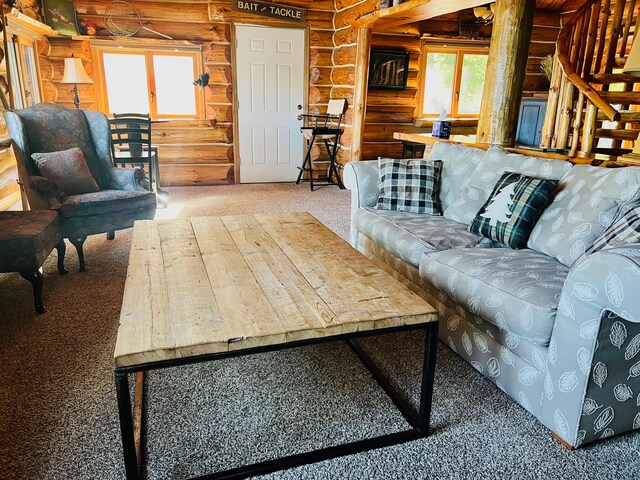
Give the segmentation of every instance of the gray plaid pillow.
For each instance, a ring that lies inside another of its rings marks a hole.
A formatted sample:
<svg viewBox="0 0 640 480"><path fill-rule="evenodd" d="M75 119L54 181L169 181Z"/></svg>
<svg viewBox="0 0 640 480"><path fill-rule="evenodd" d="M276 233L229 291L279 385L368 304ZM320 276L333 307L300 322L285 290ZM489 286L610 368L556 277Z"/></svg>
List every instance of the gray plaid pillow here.
<svg viewBox="0 0 640 480"><path fill-rule="evenodd" d="M640 243L640 204L628 210L621 218L620 218L604 231L601 236L597 238L593 245L584 253L587 255L598 251L634 243Z"/></svg>
<svg viewBox="0 0 640 480"><path fill-rule="evenodd" d="M530 234L543 211L549 202L558 184L558 180L542 179L511 172L505 172L495 186L491 195L484 205L478 212L467 229L472 232L501 243L515 249L524 248Z"/></svg>
<svg viewBox="0 0 640 480"><path fill-rule="evenodd" d="M440 179L442 167L442 160L406 159L387 159L379 158L379 184L380 194L375 209L403 211L404 212L441 215L439 195Z"/></svg>

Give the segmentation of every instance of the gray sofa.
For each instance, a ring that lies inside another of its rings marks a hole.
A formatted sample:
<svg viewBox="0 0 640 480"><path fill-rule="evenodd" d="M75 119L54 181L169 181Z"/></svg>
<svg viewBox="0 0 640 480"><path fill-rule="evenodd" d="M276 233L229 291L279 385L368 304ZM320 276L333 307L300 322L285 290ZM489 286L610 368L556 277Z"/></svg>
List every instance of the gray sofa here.
<svg viewBox="0 0 640 480"><path fill-rule="evenodd" d="M589 248L622 213L639 202L640 167L608 169L507 153L493 146L488 151L442 142L435 144L429 158L443 160L440 194L443 216L435 216L374 209L378 196L378 161L352 162L345 167L344 182L352 192L351 244L436 307L440 316L440 339L552 431L564 443L575 448L592 441L640 428L640 298L637 293L640 282L640 244L630 244L589 253ZM504 171L513 171L537 177L561 179L555 197L542 214L531 235L526 249L513 250L467 231L466 227L490 194L493 186Z"/></svg>

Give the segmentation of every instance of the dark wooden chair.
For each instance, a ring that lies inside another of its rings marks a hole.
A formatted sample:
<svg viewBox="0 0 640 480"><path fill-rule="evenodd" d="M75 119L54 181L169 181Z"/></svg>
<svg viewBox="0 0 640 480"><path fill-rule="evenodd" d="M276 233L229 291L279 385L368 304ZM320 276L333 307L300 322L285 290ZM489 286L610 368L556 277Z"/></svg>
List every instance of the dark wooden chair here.
<svg viewBox="0 0 640 480"><path fill-rule="evenodd" d="M298 167L300 171L296 183L297 184L301 181L305 172L307 173L310 184L310 189L314 191L314 171L311 158L312 153L312 149L316 141L323 141L329 158L330 164L328 171L328 181L324 185L338 185L341 189L345 189L337 170L336 157L339 146L339 138L343 131L341 127L341 123L345 108L346 103L346 99L333 99L329 101L325 115L314 115L302 114L298 116L298 119L306 121L301 131L307 143L307 150L302 167Z"/></svg>
<svg viewBox="0 0 640 480"><path fill-rule="evenodd" d="M149 190L155 192L159 203L165 207L168 202L168 193L160 188L160 173L158 157L158 147L151 144L152 134L152 120L148 114L130 113L116 114L109 120L111 136L111 150L113 161L116 166L123 165L137 166L145 169L148 175Z"/></svg>

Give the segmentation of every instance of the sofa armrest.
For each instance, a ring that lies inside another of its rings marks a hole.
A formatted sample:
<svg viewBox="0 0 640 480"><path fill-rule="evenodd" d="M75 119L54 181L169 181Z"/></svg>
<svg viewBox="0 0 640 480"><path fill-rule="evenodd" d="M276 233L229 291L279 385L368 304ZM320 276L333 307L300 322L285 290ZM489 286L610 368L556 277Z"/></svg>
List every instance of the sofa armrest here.
<svg viewBox="0 0 640 480"><path fill-rule="evenodd" d="M343 176L343 180L345 187L351 191L351 234L350 236L351 244L355 249L357 242L357 232L353 226L353 218L354 214L358 208L375 206L379 196L379 186L378 181L379 173L378 160L364 161L350 162L344 167Z"/></svg>
<svg viewBox="0 0 640 480"><path fill-rule="evenodd" d="M636 396L640 388L640 373L634 377L629 371L636 361L640 370L640 303L637 296L637 289L640 282L640 244L605 250L589 255L572 266L563 288L550 344L540 420L574 448L597 438L624 432L640 425L640 415L630 405L636 406ZM634 346L629 347L635 337L639 352L632 356ZM615 371L624 375L616 380ZM633 399L627 396L630 391L635 392Z"/></svg>
<svg viewBox="0 0 640 480"><path fill-rule="evenodd" d="M27 178L28 188L37 195L37 200L33 199L32 195L30 201L30 206L32 210L47 209L55 209L59 208L61 200L60 192L54 182L45 177L33 175Z"/></svg>
<svg viewBox="0 0 640 480"><path fill-rule="evenodd" d="M144 170L140 168L113 168L111 171L112 188L118 190L141 191L147 190L141 185L146 176Z"/></svg>

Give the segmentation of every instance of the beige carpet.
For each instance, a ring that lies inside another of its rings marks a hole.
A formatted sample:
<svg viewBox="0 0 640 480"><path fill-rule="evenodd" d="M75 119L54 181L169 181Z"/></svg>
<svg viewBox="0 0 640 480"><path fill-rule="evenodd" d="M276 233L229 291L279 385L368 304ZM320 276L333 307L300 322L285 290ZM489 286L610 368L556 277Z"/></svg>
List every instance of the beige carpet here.
<svg viewBox="0 0 640 480"><path fill-rule="evenodd" d="M45 302L49 311L40 317L34 313L30 285L16 274L0 274L0 479L51 480L93 480L125 478L113 377L113 353L126 271L131 231L118 232L114 241L107 241L105 235L91 237L86 244L87 273L77 273L77 257L70 246L67 254L70 273L62 278L55 271L55 253L45 264ZM339 342L154 371L148 376L147 427L149 438L145 451L145 474L148 479L179 479L266 459L406 428L395 408L346 346ZM640 479L640 432L618 436L570 453L538 421L445 346L439 344L432 413L433 435L421 440L275 473L271 479L380 479L397 478L480 479ZM307 210L345 238L349 227L349 192L327 187L311 193L306 185L252 185L248 186L173 188L169 209L159 211L159 217ZM417 403L423 341L417 334L381 336L362 343L410 400Z"/></svg>

